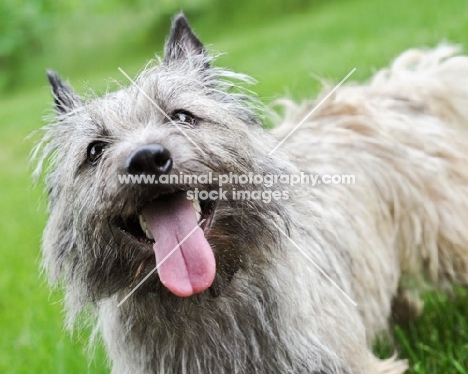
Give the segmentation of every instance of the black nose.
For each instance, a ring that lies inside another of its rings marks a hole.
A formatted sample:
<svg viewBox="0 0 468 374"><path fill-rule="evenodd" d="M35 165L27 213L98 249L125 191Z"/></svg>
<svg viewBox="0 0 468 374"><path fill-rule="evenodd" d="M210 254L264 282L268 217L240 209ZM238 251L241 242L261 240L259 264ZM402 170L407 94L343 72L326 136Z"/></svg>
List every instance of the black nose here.
<svg viewBox="0 0 468 374"><path fill-rule="evenodd" d="M155 174L159 175L168 173L171 169L172 165L172 159L169 150L158 144L149 144L141 147L133 151L127 159L125 165L126 170L131 174L135 175L142 174Z"/></svg>

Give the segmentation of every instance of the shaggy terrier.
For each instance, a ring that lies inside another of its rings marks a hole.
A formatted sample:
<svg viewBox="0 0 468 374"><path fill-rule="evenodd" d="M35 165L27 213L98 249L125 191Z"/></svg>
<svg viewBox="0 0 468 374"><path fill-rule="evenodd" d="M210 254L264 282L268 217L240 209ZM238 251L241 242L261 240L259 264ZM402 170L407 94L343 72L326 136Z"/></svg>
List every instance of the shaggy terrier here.
<svg viewBox="0 0 468 374"><path fill-rule="evenodd" d="M44 129L43 139L37 148L38 172L45 174L50 213L43 241L44 265L54 285L64 285L69 325L83 309L96 320L96 332L102 335L114 373L204 374L403 373L408 365L394 356L383 361L374 356L370 347L376 335L387 330L393 306L406 306L408 316L420 314L422 307L417 294L418 287L429 283L439 287L468 283L468 141L465 128L468 117L468 57L457 55L457 48L446 45L428 51L410 50L399 56L389 68L378 72L368 84L343 86L333 92L327 88L317 100L296 104L285 100L285 120L271 132L262 126L262 104L238 86L250 82L248 77L217 67L181 13L174 20L162 58L146 67L133 84L99 98L81 99L51 71L48 75L55 99L57 115ZM311 113L326 94L328 98Z"/></svg>

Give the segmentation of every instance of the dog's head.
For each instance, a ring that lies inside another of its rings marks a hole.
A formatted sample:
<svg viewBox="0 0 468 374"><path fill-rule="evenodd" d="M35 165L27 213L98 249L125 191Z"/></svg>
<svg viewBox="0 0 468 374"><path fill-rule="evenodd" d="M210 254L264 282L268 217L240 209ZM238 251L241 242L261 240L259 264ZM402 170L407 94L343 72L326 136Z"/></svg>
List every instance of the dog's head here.
<svg viewBox="0 0 468 374"><path fill-rule="evenodd" d="M142 280L149 276L132 297L144 297L149 294L165 299L193 296L196 300L219 296L227 287L236 273L267 261L276 236L269 220L284 215L282 202L274 197L265 202L265 186L233 178L221 185L219 178L230 176L246 176L285 173L289 166L282 158L268 155L275 142L263 128L256 112L259 104L236 85L234 81L250 82L248 77L212 66L213 59L192 31L183 15L177 15L174 20L165 48L164 58L144 70L130 86L100 98L82 99L53 72L47 73L54 96L57 115L52 123L46 126L42 146L42 161L49 160L50 167L46 179L50 202L50 215L44 237L45 264L54 280L64 278L71 288L81 290L80 298L86 301L97 300L120 292L121 299ZM240 191L249 191L249 196L234 194ZM157 273L150 275L157 265Z"/></svg>

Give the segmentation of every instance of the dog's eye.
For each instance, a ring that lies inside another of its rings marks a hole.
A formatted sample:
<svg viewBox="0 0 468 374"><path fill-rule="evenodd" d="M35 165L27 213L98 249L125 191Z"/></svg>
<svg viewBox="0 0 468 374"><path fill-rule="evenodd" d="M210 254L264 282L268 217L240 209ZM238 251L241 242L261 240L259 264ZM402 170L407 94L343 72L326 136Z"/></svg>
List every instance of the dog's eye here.
<svg viewBox="0 0 468 374"><path fill-rule="evenodd" d="M195 125L196 123L196 119L194 115L187 111L181 110L176 110L169 116L171 120L177 123L179 123L191 125Z"/></svg>
<svg viewBox="0 0 468 374"><path fill-rule="evenodd" d="M100 141L97 141L90 144L89 145L87 151L87 158L88 162L94 165L98 162L107 146L108 145L104 142Z"/></svg>

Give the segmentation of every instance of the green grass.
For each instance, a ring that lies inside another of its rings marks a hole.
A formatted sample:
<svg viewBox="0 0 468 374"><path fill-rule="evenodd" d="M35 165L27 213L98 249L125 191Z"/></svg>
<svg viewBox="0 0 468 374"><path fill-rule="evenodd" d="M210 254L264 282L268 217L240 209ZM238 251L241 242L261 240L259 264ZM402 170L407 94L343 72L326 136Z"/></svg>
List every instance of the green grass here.
<svg viewBox="0 0 468 374"><path fill-rule="evenodd" d="M445 295L433 293L425 295L425 306L423 316L416 322L412 322L406 326L395 326L393 333L393 339L388 339L381 342L376 346L376 352L382 357L390 357L395 349L399 352L399 356L407 358L413 365L410 373L423 373L432 374L441 373L468 374L468 331L466 318L468 314L468 293L466 289L455 289L451 295Z"/></svg>
<svg viewBox="0 0 468 374"><path fill-rule="evenodd" d="M41 119L52 103L44 76L45 68L55 68L82 93L88 85L102 92L109 76L126 83L117 66L134 75L155 52L160 52L169 22L169 13L184 7L196 31L211 51L228 52L219 58L218 64L253 75L259 82L255 90L266 101L286 95L299 99L314 95L319 87L316 75L337 82L353 68L357 68L352 80L365 80L375 70L385 65L399 52L412 46L432 46L445 39L468 46L468 4L463 0L412 1L396 0L392 2L359 0L335 1L272 1L265 10L266 3L241 1L220 3L208 0L182 4L166 0L163 7L141 2L138 8L120 5L86 12L60 13L52 15L42 53L24 64L17 90L3 93L0 99L0 256L0 373L106 373L105 357L100 347L92 362L86 352L87 331L75 333L73 337L63 331L62 294L50 291L39 271L41 233L45 223L45 201L39 189L32 186L26 157L34 144L25 137L42 124ZM417 324L404 328L395 328L396 346L401 356L409 359L412 366L410 373L468 374L468 294L459 290L455 300L436 294L427 295L425 314ZM388 346L380 346L380 354L393 352Z"/></svg>

